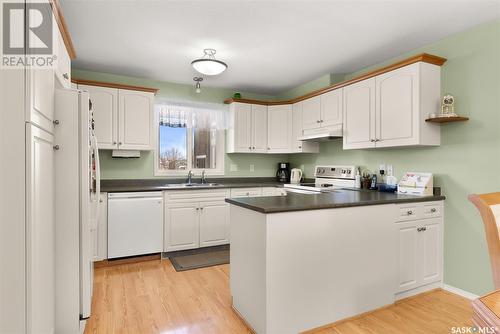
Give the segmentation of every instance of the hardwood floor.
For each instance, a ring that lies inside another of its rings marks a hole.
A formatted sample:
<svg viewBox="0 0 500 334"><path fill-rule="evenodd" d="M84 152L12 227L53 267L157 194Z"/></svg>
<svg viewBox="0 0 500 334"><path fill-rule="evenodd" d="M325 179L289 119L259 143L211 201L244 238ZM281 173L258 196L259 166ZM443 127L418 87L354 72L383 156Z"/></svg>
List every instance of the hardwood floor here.
<svg viewBox="0 0 500 334"><path fill-rule="evenodd" d="M87 324L85 334L96 333L123 333L144 334L155 333L168 334L215 333L228 334L251 333L240 318L232 311L229 287L229 266L225 265L180 272L176 272L168 260L155 260L138 263L119 265L111 267L96 268L95 273L92 309L93 314ZM471 326L470 320L472 313L469 300L441 290L408 299L386 308L314 331L317 334L331 333L335 334L450 333L452 326Z"/></svg>

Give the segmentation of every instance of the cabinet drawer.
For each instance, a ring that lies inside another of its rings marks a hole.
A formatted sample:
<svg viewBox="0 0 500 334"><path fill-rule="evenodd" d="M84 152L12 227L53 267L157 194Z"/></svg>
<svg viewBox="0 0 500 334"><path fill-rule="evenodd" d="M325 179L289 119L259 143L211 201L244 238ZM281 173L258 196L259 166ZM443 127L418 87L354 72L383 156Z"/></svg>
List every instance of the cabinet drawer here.
<svg viewBox="0 0 500 334"><path fill-rule="evenodd" d="M418 213L419 209L418 205L413 205L409 206L402 206L399 208L399 212L398 221L407 221L411 220L418 219L420 218Z"/></svg>
<svg viewBox="0 0 500 334"><path fill-rule="evenodd" d="M428 204L423 204L422 209L422 218L442 217L442 207L441 203L432 202Z"/></svg>
<svg viewBox="0 0 500 334"><path fill-rule="evenodd" d="M212 201L224 201L229 195L229 190L224 189L212 190L180 190L164 191L165 201L168 203L185 203L189 202Z"/></svg>
<svg viewBox="0 0 500 334"><path fill-rule="evenodd" d="M258 187L259 188L247 188L231 189L231 197L257 197L262 195L262 188Z"/></svg>

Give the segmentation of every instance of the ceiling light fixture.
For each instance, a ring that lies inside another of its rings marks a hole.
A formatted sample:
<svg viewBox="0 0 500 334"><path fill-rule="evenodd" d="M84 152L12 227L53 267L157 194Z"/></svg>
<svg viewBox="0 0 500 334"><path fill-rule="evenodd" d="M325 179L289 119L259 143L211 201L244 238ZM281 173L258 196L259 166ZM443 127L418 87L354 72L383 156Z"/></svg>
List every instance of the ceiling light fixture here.
<svg viewBox="0 0 500 334"><path fill-rule="evenodd" d="M227 64L219 60L215 59L215 55L216 51L215 49L204 49L204 56L191 62L191 64L195 70L202 74L211 76L220 74L228 68Z"/></svg>
<svg viewBox="0 0 500 334"><path fill-rule="evenodd" d="M201 93L201 86L200 82L204 80L203 79L202 77L194 77L193 79L196 83L195 88L195 92L197 93Z"/></svg>

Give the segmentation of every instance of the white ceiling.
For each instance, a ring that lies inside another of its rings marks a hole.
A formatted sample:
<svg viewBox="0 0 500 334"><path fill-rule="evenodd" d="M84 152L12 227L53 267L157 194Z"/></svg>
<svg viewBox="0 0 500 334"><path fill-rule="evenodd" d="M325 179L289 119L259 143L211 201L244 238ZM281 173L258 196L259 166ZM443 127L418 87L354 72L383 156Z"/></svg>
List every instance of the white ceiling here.
<svg viewBox="0 0 500 334"><path fill-rule="evenodd" d="M353 1L229 1L107 0L62 0L63 11L76 49L77 58L74 62L75 68L142 77L164 81L193 84L192 78L196 73L189 64L192 60L202 56L204 48L217 48L217 58L226 62L230 66L221 76L205 78L203 85L230 88L244 91L275 95L327 73L349 73L393 57L500 16L500 1L447 1L404 0L382 1L377 0Z"/></svg>

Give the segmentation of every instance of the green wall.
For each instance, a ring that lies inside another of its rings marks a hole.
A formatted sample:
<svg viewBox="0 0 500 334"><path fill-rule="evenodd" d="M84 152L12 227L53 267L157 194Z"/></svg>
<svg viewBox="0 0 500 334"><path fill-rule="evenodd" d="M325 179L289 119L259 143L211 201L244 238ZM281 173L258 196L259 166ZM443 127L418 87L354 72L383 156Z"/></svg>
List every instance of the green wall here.
<svg viewBox="0 0 500 334"><path fill-rule="evenodd" d="M497 170L500 163L500 21L498 20L442 40L375 66L379 67L424 51L449 59L442 68L442 93L450 93L455 96L457 112L461 115L470 117L470 121L461 123L447 124L441 127L441 146L432 148L386 149L366 150L342 150L342 141L321 143L319 154L308 156L291 156L292 165L304 166L306 176L312 176L315 164L355 164L367 167L375 173L380 163L392 164L399 178L404 171L423 171L435 173L435 185L441 187L447 198L445 202L445 248L444 275L445 283L476 294L483 294L493 289L492 280L482 222L475 208L467 200L467 194L500 191L500 175ZM350 78L372 69L372 67L346 76ZM299 94L307 93L305 88Z"/></svg>
<svg viewBox="0 0 500 334"><path fill-rule="evenodd" d="M72 78L110 82L158 88L157 100L162 100L179 102L186 101L191 102L220 103L227 98L233 96L234 90L229 89L202 87L202 92L198 95L194 90L194 85L188 85L157 81L141 78L72 69ZM153 152L141 152L141 158L135 159L116 159L111 157L111 151L102 150L100 154L102 179L121 179L154 178L154 157ZM244 176L274 176L279 161L287 161L287 155L241 154L226 154L225 161L225 176L231 177ZM241 92L243 97L266 100L273 100L273 96ZM231 165L237 165L237 171L230 171ZM254 172L250 172L250 164L254 164Z"/></svg>

